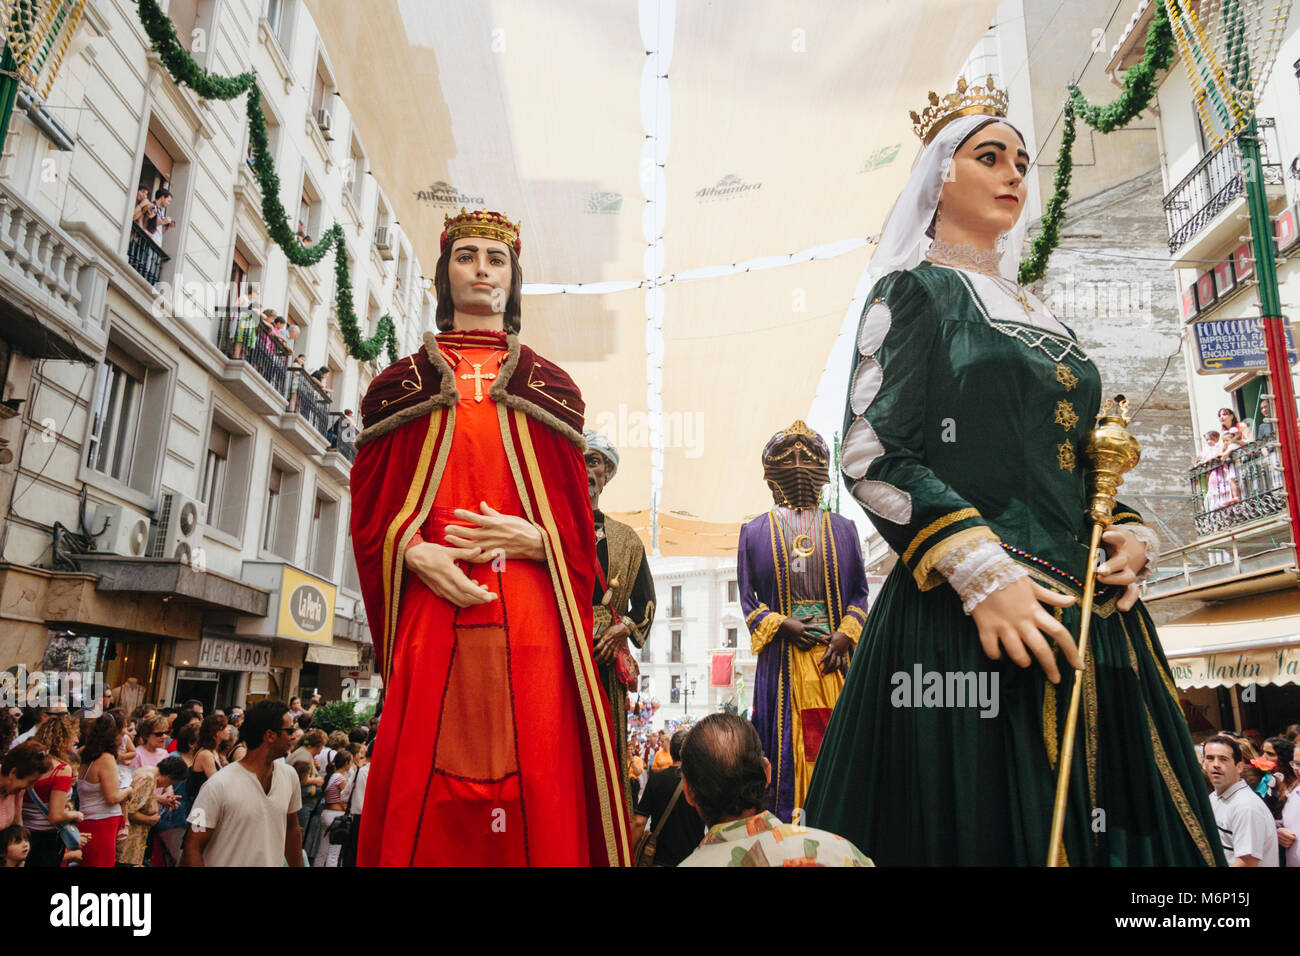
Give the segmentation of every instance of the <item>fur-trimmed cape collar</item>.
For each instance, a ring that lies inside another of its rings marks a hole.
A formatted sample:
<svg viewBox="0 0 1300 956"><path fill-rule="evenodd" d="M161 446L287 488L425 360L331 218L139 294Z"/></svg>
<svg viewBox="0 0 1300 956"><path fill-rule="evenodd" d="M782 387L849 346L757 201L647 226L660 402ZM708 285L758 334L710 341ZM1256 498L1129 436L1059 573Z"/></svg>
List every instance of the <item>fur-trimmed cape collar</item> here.
<svg viewBox="0 0 1300 956"><path fill-rule="evenodd" d="M359 447L406 423L426 416L436 408L453 406L461 399L454 372L438 346L440 342L456 347L480 345L507 347L507 357L487 394L496 402L517 410L567 438L585 452L586 446L582 435L585 406L577 386L565 371L520 342L517 334L452 331L436 335L426 331L422 349L389 365L372 381L360 406L363 429L356 442Z"/></svg>

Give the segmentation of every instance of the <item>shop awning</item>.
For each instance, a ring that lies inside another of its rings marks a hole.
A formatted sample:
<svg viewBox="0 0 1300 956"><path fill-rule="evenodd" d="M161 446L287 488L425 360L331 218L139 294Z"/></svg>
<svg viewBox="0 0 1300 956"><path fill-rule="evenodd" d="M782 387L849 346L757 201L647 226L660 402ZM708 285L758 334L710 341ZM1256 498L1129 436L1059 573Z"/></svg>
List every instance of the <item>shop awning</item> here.
<svg viewBox="0 0 1300 956"><path fill-rule="evenodd" d="M308 646L306 653L306 661L333 666L354 669L360 665L360 649L359 645L337 640L332 646L314 645Z"/></svg>
<svg viewBox="0 0 1300 956"><path fill-rule="evenodd" d="M1173 670L1176 684L1182 688L1259 684L1300 683L1300 590L1289 589L1206 607L1158 628L1158 635Z"/></svg>

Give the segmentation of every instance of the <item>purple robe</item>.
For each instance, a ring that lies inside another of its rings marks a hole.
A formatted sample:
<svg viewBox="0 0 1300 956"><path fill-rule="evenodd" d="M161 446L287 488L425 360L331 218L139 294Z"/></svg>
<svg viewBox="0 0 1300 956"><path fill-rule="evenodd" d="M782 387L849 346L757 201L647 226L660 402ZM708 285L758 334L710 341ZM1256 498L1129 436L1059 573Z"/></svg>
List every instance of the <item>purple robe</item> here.
<svg viewBox="0 0 1300 956"><path fill-rule="evenodd" d="M807 668L807 659L796 660L793 648L774 634L791 611L790 553L779 524L771 511L746 523L739 532L738 577L740 600L757 657L752 718L773 771L769 809L788 823L796 804L796 776L800 779L799 796L803 797L813 761L829 716L829 708L813 712L796 727L790 668ZM839 629L856 642L866 617L867 583L856 528L849 519L823 511L818 534L819 563L827 571L817 594L825 601L832 633ZM802 748L795 748L796 737L802 741ZM822 647L811 653L821 657Z"/></svg>

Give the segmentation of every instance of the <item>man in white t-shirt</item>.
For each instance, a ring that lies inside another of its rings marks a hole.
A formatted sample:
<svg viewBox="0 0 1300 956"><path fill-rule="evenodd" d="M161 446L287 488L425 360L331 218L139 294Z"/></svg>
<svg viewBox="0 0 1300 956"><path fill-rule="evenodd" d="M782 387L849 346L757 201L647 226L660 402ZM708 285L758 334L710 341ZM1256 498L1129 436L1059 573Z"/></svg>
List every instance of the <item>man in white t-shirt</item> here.
<svg viewBox="0 0 1300 956"><path fill-rule="evenodd" d="M301 796L296 772L281 759L287 754L295 726L288 707L280 701L265 700L247 709L240 735L250 747L244 759L228 765L206 781L188 817L191 828L184 842L183 866L281 866L302 866L301 832L297 818Z"/></svg>
<svg viewBox="0 0 1300 956"><path fill-rule="evenodd" d="M1226 735L1219 735L1206 740L1203 750L1203 765L1211 780L1214 790L1210 799L1224 850L1230 866L1248 866L1279 867L1277 828L1274 819L1263 801L1241 777L1244 767L1243 755L1238 741Z"/></svg>

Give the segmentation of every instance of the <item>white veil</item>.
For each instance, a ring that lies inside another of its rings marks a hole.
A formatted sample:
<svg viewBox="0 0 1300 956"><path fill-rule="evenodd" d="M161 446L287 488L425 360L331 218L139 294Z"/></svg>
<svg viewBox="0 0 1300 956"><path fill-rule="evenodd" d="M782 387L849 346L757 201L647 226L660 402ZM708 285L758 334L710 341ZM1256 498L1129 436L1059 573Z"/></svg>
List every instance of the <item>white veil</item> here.
<svg viewBox="0 0 1300 956"><path fill-rule="evenodd" d="M923 261L932 241L926 234L937 208L940 194L956 149L975 128L996 118L983 114L958 118L948 123L922 152L914 165L912 173L889 215L879 244L869 263L868 271L871 286L892 272L912 269ZM1005 236L1005 243L998 270L1003 277L1015 281L1029 224L1029 215L1024 211L1016 224Z"/></svg>

